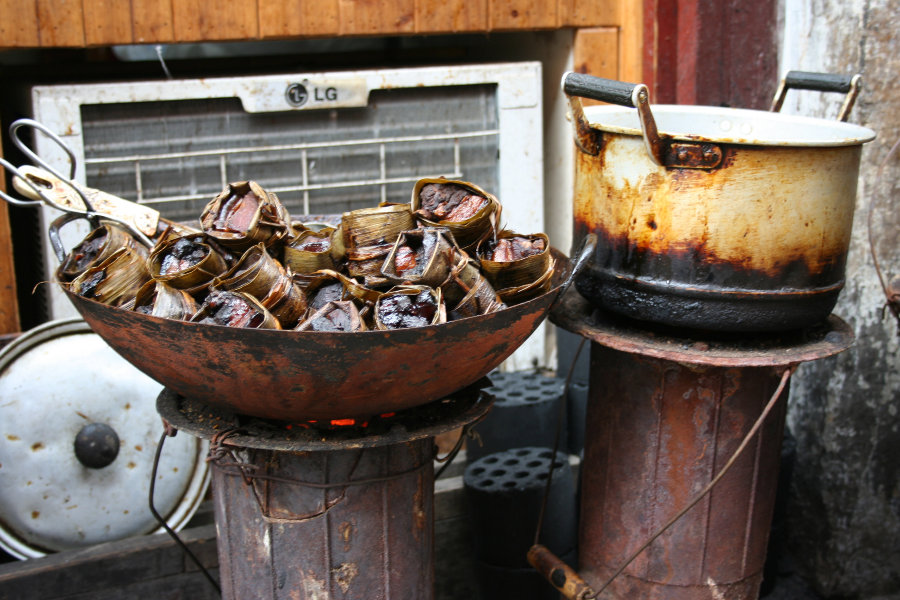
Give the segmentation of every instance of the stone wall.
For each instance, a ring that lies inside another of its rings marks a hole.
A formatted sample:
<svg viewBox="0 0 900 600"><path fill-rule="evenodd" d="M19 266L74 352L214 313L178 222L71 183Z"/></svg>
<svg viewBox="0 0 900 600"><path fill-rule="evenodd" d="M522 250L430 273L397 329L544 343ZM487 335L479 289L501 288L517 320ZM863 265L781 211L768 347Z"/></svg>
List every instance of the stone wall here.
<svg viewBox="0 0 900 600"><path fill-rule="evenodd" d="M790 548L801 573L821 596L830 599L900 598L900 348L897 322L882 313L885 297L873 263L868 224L871 218L871 243L886 278L900 275L900 159L896 153L885 163L889 150L900 137L900 93L896 83L900 65L900 4L894 0L783 0L780 74L792 69L863 75L863 90L849 121L875 129L878 139L864 146L853 235L847 270L847 283L834 312L853 325L857 338L856 346L842 355L802 366L793 383L788 421L798 445L788 512ZM810 92L792 92L782 112L834 118L842 98Z"/></svg>

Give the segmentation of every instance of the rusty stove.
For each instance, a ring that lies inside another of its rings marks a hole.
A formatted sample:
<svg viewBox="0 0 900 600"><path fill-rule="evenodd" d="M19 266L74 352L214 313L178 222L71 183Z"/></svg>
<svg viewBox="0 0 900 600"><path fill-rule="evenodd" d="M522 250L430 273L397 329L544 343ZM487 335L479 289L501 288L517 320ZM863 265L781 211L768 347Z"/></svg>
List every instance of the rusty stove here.
<svg viewBox="0 0 900 600"><path fill-rule="evenodd" d="M590 340L590 371L582 481L577 573L557 562L540 568L568 598L641 598L647 600L754 600L758 598L774 505L790 373L800 363L835 355L853 344L852 330L834 315L817 326L776 335L726 334L697 337L699 332L663 331L597 310L572 289L550 316L554 324ZM712 482L758 422L763 423L724 476ZM681 516L671 520L712 484L711 490ZM665 531L649 543L652 534Z"/></svg>
<svg viewBox="0 0 900 600"><path fill-rule="evenodd" d="M490 383L486 379L447 398L405 411L374 417L366 422L348 421L290 423L238 416L165 390L158 396L157 411L170 426L210 441L210 456L222 598L238 600L259 597L263 589L267 598L424 599L434 598L434 566L433 485L436 435L472 424L484 417L493 401L479 389Z"/></svg>

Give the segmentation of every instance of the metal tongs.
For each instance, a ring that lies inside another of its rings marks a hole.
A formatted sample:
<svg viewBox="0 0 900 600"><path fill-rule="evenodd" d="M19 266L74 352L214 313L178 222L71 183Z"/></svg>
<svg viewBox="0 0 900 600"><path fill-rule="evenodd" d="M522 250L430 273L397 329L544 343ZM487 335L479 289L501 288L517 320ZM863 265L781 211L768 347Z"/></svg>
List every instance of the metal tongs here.
<svg viewBox="0 0 900 600"><path fill-rule="evenodd" d="M65 261L66 252L59 235L59 229L68 222L83 217L96 229L101 221L111 221L123 227L136 239L149 248L155 244L150 237L156 234L160 218L158 211L98 190L84 186L75 181L77 158L71 148L58 136L40 123L31 119L20 119L10 124L9 135L15 146L37 166L25 165L17 168L0 156L0 166L14 175L13 187L26 198L15 198L0 189L0 197L15 206L39 206L43 204L66 213L51 224L48 234L55 253L61 263ZM68 157L70 166L67 178L34 152L19 136L19 130L26 127L40 131L58 145Z"/></svg>

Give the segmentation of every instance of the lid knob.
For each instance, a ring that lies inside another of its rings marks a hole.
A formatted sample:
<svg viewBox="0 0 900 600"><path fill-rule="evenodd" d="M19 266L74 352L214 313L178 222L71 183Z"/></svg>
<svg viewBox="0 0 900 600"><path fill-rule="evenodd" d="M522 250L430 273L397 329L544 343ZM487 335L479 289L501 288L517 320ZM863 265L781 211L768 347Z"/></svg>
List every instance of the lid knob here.
<svg viewBox="0 0 900 600"><path fill-rule="evenodd" d="M91 423L84 426L77 435L74 442L74 449L76 457L82 465L89 468L98 469L104 468L113 462L118 454L120 442L114 429L105 423Z"/></svg>

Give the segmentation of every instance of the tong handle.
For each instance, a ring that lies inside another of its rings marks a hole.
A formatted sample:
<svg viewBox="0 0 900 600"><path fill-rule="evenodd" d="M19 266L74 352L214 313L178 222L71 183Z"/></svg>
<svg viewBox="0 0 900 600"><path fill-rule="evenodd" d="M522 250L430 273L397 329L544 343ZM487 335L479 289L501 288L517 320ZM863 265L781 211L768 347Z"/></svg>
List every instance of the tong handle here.
<svg viewBox="0 0 900 600"><path fill-rule="evenodd" d="M73 150L55 133L39 122L32 119L23 118L15 121L10 125L9 134L15 146L35 164L61 179L75 180L77 166L77 159ZM61 174L33 151L19 136L19 130L25 127L35 129L47 136L63 150L69 159L70 170L68 178Z"/></svg>

